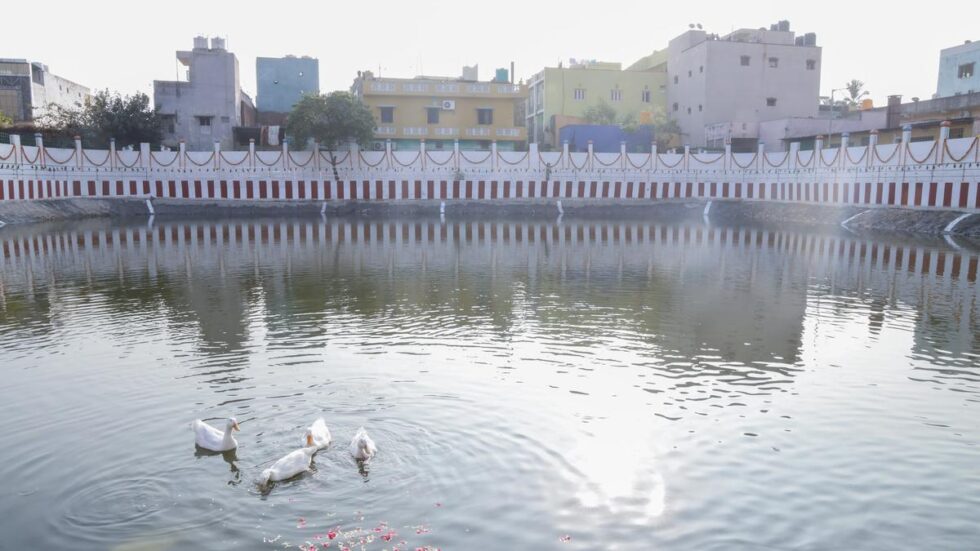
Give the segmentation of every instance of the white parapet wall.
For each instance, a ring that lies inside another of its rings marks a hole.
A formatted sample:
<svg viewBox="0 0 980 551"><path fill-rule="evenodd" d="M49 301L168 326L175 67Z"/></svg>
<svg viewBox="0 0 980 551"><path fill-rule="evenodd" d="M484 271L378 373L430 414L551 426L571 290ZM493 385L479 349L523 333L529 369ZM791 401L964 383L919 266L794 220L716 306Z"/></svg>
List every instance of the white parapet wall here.
<svg viewBox="0 0 980 551"><path fill-rule="evenodd" d="M188 152L184 150L153 152L145 145L138 151L71 149L45 148L39 140L36 145L0 144L0 201L37 200L85 197L155 197L193 200L288 201L450 201L460 200L513 201L651 201L697 199L784 202L828 205L966 210L980 210L980 137L938 141L771 153L761 150L755 153L658 153L654 147L648 154L539 152L533 144L528 152L438 150L398 151L345 151L332 154L324 151L225 151Z"/></svg>

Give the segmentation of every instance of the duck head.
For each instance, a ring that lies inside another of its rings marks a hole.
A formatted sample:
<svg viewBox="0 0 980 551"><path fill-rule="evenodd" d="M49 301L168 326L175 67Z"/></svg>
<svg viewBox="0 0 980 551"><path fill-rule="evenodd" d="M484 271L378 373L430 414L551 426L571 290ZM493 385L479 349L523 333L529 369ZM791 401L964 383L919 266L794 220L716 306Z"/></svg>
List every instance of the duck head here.
<svg viewBox="0 0 980 551"><path fill-rule="evenodd" d="M226 432L236 431L240 431L239 424L235 418L229 418L226 425Z"/></svg>

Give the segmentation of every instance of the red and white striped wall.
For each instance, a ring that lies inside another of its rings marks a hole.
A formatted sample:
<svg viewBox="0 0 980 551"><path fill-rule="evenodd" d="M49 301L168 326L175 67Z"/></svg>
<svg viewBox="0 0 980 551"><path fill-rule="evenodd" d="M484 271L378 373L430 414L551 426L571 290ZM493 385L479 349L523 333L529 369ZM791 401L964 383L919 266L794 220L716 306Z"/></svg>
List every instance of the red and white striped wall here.
<svg viewBox="0 0 980 551"><path fill-rule="evenodd" d="M694 181L554 180L545 182L538 180L480 179L457 181L443 179L305 180L281 179L140 179L119 177L112 179L10 178L0 181L0 201L52 199L71 197L96 198L135 197L198 200L307 201L381 201L468 200L523 201L549 199L609 200L646 202L664 200L693 199L767 201L845 206L980 209L980 179L911 179L905 180L857 179L849 181Z"/></svg>

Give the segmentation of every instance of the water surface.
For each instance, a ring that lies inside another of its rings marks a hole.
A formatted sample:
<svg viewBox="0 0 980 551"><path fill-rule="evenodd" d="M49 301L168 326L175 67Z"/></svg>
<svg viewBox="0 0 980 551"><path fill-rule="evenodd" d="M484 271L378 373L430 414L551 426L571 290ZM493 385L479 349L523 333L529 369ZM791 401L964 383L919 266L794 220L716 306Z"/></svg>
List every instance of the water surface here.
<svg viewBox="0 0 980 551"><path fill-rule="evenodd" d="M0 417L0 549L269 549L331 542L331 548L399 549L964 549L980 547L980 324L978 320L977 253L940 242L911 242L745 228L610 222L379 221L310 219L109 225L103 222L0 230ZM264 491L256 485L258 473L278 457L302 444L303 428L324 415L336 442L315 457L315 471ZM189 421L234 415L242 426L237 454L204 455L195 449ZM358 426L365 426L381 448L373 462L358 466L345 447Z"/></svg>

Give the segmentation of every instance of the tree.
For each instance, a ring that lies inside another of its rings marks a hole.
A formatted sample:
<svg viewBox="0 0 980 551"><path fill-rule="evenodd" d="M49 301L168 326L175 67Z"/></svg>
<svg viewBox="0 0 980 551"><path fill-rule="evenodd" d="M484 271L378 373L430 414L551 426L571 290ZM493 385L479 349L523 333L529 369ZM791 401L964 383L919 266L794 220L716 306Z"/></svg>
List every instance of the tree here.
<svg viewBox="0 0 980 551"><path fill-rule="evenodd" d="M857 79L853 79L844 86L850 97L845 97L843 101L850 107L856 107L861 99L869 94L869 92L863 89L865 83Z"/></svg>
<svg viewBox="0 0 980 551"><path fill-rule="evenodd" d="M154 144L159 142L162 136L160 118L155 109L151 107L149 97L143 93L137 93L130 96L123 96L118 93L112 93L106 89L98 92L83 105L69 107L49 103L39 120L40 126L50 131L67 136L78 135L86 142L98 147L108 147L111 138L115 138L118 146L137 145L143 142Z"/></svg>
<svg viewBox="0 0 980 551"><path fill-rule="evenodd" d="M617 116L614 108L604 101L600 100L597 104L590 106L584 113L584 117L588 123L596 125L614 125L617 121Z"/></svg>
<svg viewBox="0 0 980 551"><path fill-rule="evenodd" d="M305 96L294 106L287 119L286 130L299 147L305 147L312 138L328 151L335 179L339 180L335 150L343 144L355 143L365 148L373 138L376 122L370 110L358 99L348 92L337 91L329 94L310 94Z"/></svg>

